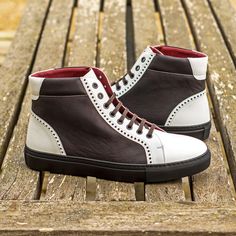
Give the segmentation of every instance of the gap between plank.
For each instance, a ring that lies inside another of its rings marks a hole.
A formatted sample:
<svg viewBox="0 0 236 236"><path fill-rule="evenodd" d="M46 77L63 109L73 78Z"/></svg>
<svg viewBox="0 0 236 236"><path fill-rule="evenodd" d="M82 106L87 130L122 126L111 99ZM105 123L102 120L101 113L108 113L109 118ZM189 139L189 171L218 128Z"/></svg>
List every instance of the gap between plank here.
<svg viewBox="0 0 236 236"><path fill-rule="evenodd" d="M103 26L104 10L104 0L100 0L100 7L98 19L97 36L97 41L96 46L97 44L96 51L95 66L99 68L100 66L100 58L101 44L102 30Z"/></svg>
<svg viewBox="0 0 236 236"><path fill-rule="evenodd" d="M135 50L134 28L133 16L132 5L132 0L127 0L126 3L126 43L127 63L127 70L130 70L135 62L136 55ZM135 197L136 201L145 201L145 184L142 182L135 182L134 185L135 193Z"/></svg>
<svg viewBox="0 0 236 236"><path fill-rule="evenodd" d="M68 30L67 41L65 48L66 48L64 53L63 62L63 66L68 66L70 53L71 47L71 46L75 32L75 28L76 20L78 12L77 0L73 0L75 1L74 4L71 17L70 24L70 29Z"/></svg>
<svg viewBox="0 0 236 236"><path fill-rule="evenodd" d="M134 30L133 17L132 6L132 2L131 0L127 0L126 8L127 6L126 15L126 43L127 61L127 70L130 70L135 62L135 59L137 55L135 55L135 49Z"/></svg>
<svg viewBox="0 0 236 236"><path fill-rule="evenodd" d="M162 40L164 44L167 44L166 39L166 34L164 26L163 20L161 16L161 12L159 2L158 0L153 0L154 2L155 9L157 16L156 14L157 25L160 27L158 32L161 32L162 36Z"/></svg>
<svg viewBox="0 0 236 236"><path fill-rule="evenodd" d="M209 0L207 0L207 2L209 6L209 8L219 29L225 44L228 50L230 56L233 62L235 67L236 67L236 61L234 53L231 47L230 43L227 39L227 37L225 33L221 23L211 3Z"/></svg>
<svg viewBox="0 0 236 236"><path fill-rule="evenodd" d="M18 120L20 114L21 108L22 103L25 96L26 91L28 83L28 77L30 74L32 70L35 60L43 31L46 21L48 15L52 0L50 0L46 11L45 17L44 17L42 25L34 52L32 58L28 71L25 76L25 80L22 86L21 91L18 102L16 104L16 109L11 119L9 127L5 138L2 147L2 151L0 154L0 168L1 168L5 156L12 136L13 132Z"/></svg>
<svg viewBox="0 0 236 236"><path fill-rule="evenodd" d="M156 18L158 29L158 34L159 32L162 36L161 38L164 44L167 45L166 34L166 33L162 17L161 16L161 10L160 5L158 0L153 0L154 2L155 9L156 13ZM192 184L192 180L191 176L188 176L181 179L182 188L184 193L185 199L187 201L193 201L193 193Z"/></svg>
<svg viewBox="0 0 236 236"><path fill-rule="evenodd" d="M72 23L76 20L74 19L76 15L75 12L77 4L77 1L75 0L72 8L70 17L69 22L69 30L67 31L65 43L63 48L64 48L62 59L62 64L61 62L62 67L66 65L67 61L67 56L69 53L70 39L72 32ZM49 176L51 173L42 171L40 171L40 179L39 188L39 192L37 196L37 200L44 197L46 194L48 184L48 180ZM51 6L52 0L51 0L50 5L48 9L47 14L49 11ZM46 19L43 26L44 29L46 23ZM40 36L40 40L42 35L42 34ZM38 45L39 46L40 42ZM40 32L42 33L44 32Z"/></svg>
<svg viewBox="0 0 236 236"><path fill-rule="evenodd" d="M76 16L75 12L77 4L77 0L74 0L74 3L72 9L71 15L69 21L69 30L67 31L65 43L64 48L64 52L62 60L62 67L66 66L65 65L66 55L68 54L67 49L68 49L67 46L68 46L71 34L72 26L75 21L75 16Z"/></svg>
<svg viewBox="0 0 236 236"><path fill-rule="evenodd" d="M232 163L231 160L230 155L231 151L230 149L228 153L226 150L226 146L227 147L226 141L228 141L223 138L224 131L224 127L223 126L217 117L216 117L215 121L216 127L220 128L219 129L220 135L223 145L223 149L222 149L225 154L227 161L227 163L231 172L231 176L234 187L234 190L236 190L236 183L234 183L233 177L233 170L231 170ZM194 28L190 14L188 11L186 4L184 0L180 0L182 5L190 27L191 32L193 36L195 46L198 51L200 48L196 33ZM209 92L210 98L212 102L213 108L213 113L215 113L216 115L217 108L213 98L213 93L210 88L211 88L209 80L207 80L207 87L209 88ZM209 71L207 74L207 77L209 77ZM223 39L224 41L224 36ZM231 58L231 53L230 56Z"/></svg>

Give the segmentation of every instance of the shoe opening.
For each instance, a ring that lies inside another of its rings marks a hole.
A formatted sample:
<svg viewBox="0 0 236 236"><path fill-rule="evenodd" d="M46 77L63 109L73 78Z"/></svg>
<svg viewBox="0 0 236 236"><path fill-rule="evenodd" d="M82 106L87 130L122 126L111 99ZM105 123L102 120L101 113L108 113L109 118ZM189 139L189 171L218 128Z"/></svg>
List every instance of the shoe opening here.
<svg viewBox="0 0 236 236"><path fill-rule="evenodd" d="M170 46L155 46L150 48L156 53L160 52L164 55L169 56L183 58L197 58L206 57L206 54L193 50L181 48Z"/></svg>
<svg viewBox="0 0 236 236"><path fill-rule="evenodd" d="M48 70L37 72L31 75L33 77L51 78L62 78L81 77L85 75L90 69L90 67L77 67L75 68L71 67L67 67L65 68L60 68Z"/></svg>

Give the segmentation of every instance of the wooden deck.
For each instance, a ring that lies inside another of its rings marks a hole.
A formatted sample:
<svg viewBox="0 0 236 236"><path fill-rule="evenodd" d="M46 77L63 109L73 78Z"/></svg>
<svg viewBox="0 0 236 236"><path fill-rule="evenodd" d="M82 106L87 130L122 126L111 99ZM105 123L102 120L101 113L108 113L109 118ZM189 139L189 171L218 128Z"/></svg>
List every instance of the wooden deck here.
<svg viewBox="0 0 236 236"><path fill-rule="evenodd" d="M184 235L224 235L236 235L236 209L235 198L236 176L236 19L236 11L230 0L112 0L44 0L29 0L21 23L7 56L0 69L1 84L0 89L0 200L0 235L76 235ZM55 67L85 65L101 66L113 81L123 75L146 46L164 43L177 46L201 50L209 55L208 86L213 122L210 138L207 142L212 152L212 162L210 167L204 172L191 177L160 184L152 184L137 183L131 184L108 181L91 177L85 178L35 172L26 167L23 154L27 124L31 105L30 94L27 84L27 76L33 71Z"/></svg>

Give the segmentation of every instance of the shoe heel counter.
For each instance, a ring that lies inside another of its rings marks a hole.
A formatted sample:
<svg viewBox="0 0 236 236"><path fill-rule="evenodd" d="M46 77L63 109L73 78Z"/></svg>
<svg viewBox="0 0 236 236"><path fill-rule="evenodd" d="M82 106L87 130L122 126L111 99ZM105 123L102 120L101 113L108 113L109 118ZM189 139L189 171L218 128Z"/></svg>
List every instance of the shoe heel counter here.
<svg viewBox="0 0 236 236"><path fill-rule="evenodd" d="M207 97L206 90L203 91L188 98L183 101L176 106L172 111L168 117L167 122L166 120L165 126L191 126L198 125L206 123L210 121L210 112L209 105Z"/></svg>
<svg viewBox="0 0 236 236"><path fill-rule="evenodd" d="M55 131L49 124L32 112L30 116L28 125L26 141L26 146L31 149L37 151L48 153L63 155L67 155L66 154L61 141L58 135Z"/></svg>

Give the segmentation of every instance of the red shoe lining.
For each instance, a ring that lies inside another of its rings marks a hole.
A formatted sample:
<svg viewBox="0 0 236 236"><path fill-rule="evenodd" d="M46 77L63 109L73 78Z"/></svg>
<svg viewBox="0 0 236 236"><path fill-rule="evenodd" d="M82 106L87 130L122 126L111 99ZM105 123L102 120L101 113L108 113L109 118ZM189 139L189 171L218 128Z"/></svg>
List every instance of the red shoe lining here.
<svg viewBox="0 0 236 236"><path fill-rule="evenodd" d="M207 56L203 53L192 50L175 47L169 46L154 46L156 47L151 47L151 48L154 52L158 53L158 51L164 54L164 55L176 57L183 58L188 58L186 57L194 58L205 57Z"/></svg>
<svg viewBox="0 0 236 236"><path fill-rule="evenodd" d="M94 69L93 70L97 77L103 85L105 89L109 96L111 96L113 92L106 76L100 69L91 67L84 67L72 68L66 67L68 68L62 68L54 69L46 71L37 72L31 75L35 77L52 78L65 78L78 77L82 77L87 73L88 73L90 69ZM134 114L133 113L129 111L127 115L130 119L132 118ZM121 114L124 111L125 107L123 105L120 109ZM117 99L114 100L114 105L117 105L119 101ZM137 119L140 123L141 122L141 118L138 117ZM147 122L145 123L149 126L151 126L151 123ZM164 131L157 126L156 126L156 129Z"/></svg>

